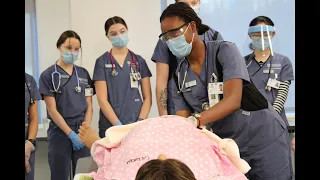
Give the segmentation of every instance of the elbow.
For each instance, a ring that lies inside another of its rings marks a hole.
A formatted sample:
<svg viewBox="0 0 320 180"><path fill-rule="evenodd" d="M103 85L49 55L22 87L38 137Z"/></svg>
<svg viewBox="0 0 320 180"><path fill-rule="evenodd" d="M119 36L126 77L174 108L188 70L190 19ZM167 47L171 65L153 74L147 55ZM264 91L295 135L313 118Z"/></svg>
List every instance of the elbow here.
<svg viewBox="0 0 320 180"><path fill-rule="evenodd" d="M241 107L241 100L238 102L234 103L233 108L234 111L236 111L240 109Z"/></svg>
<svg viewBox="0 0 320 180"><path fill-rule="evenodd" d="M231 102L231 106L233 111L236 111L240 109L241 107L241 101L242 97L238 98L236 98L232 101Z"/></svg>

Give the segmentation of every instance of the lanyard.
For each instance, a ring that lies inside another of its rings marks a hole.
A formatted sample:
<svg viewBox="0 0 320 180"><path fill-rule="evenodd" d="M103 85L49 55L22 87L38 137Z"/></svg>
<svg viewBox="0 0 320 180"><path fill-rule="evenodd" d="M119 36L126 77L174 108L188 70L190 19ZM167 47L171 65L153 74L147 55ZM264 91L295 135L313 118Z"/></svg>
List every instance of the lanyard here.
<svg viewBox="0 0 320 180"><path fill-rule="evenodd" d="M208 78L208 73L209 75L208 68L208 59L207 50L207 46L205 43L205 68L206 66L205 70L206 74L205 72L205 82L207 85L207 87L209 83ZM218 82L218 78L214 72L213 71L210 77L210 83L214 83L213 82L215 83ZM217 57L215 60L216 61L218 61Z"/></svg>
<svg viewBox="0 0 320 180"><path fill-rule="evenodd" d="M30 104L34 104L34 101L31 94L31 91L28 85L26 77L25 78L25 84L27 88L28 92L30 96Z"/></svg>
<svg viewBox="0 0 320 180"><path fill-rule="evenodd" d="M129 49L129 52L131 56L132 60L131 58L130 64L130 68L132 72L133 71L132 64L135 64L135 71L133 72L136 72L138 68L137 62L134 60L133 54ZM112 55L112 48L110 51L110 56L109 57L112 65L112 69L114 72L115 68L115 64L113 59L114 59Z"/></svg>

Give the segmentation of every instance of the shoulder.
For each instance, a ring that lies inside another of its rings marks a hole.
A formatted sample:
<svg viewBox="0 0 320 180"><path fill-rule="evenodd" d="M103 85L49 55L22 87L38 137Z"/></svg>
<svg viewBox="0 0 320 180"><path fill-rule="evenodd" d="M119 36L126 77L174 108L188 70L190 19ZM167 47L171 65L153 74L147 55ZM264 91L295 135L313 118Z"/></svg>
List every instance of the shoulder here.
<svg viewBox="0 0 320 180"><path fill-rule="evenodd" d="M138 54L134 54L136 53L132 52L135 59L138 59L136 60L140 63L145 63L145 59L140 55Z"/></svg>
<svg viewBox="0 0 320 180"><path fill-rule="evenodd" d="M34 77L27 73L25 73L25 77L26 81L31 82L31 81L35 81L34 78Z"/></svg>
<svg viewBox="0 0 320 180"><path fill-rule="evenodd" d="M244 58L246 61L250 59L251 56L252 58L253 53L249 54L245 56L244 57Z"/></svg>
<svg viewBox="0 0 320 180"><path fill-rule="evenodd" d="M274 53L274 57L275 59L280 60L284 62L289 62L287 61L291 62L289 58L286 56L278 53Z"/></svg>
<svg viewBox="0 0 320 180"><path fill-rule="evenodd" d="M77 69L77 71L78 71L85 74L89 74L86 68L75 65Z"/></svg>
<svg viewBox="0 0 320 180"><path fill-rule="evenodd" d="M110 54L108 51L104 53L99 57L97 58L96 62L101 63L103 63L105 60L110 58Z"/></svg>
<svg viewBox="0 0 320 180"><path fill-rule="evenodd" d="M40 79L44 77L51 76L51 75L55 70L55 64L50 66L42 72L40 76Z"/></svg>
<svg viewBox="0 0 320 180"><path fill-rule="evenodd" d="M237 48L236 44L232 42L228 41L221 40L217 40L215 41L207 41L206 43L208 50L211 49L227 49L231 50L232 49Z"/></svg>

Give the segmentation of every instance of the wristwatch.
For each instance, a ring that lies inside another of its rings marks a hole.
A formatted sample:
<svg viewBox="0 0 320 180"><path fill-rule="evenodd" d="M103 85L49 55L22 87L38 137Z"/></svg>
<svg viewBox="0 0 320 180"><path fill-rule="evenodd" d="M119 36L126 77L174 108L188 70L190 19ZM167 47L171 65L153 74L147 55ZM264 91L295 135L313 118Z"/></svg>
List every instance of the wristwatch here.
<svg viewBox="0 0 320 180"><path fill-rule="evenodd" d="M201 124L201 119L202 121L201 116L201 115L197 113L193 115L196 119L197 121L197 128L199 128Z"/></svg>
<svg viewBox="0 0 320 180"><path fill-rule="evenodd" d="M33 139L28 139L29 143L30 141L35 147L35 140Z"/></svg>

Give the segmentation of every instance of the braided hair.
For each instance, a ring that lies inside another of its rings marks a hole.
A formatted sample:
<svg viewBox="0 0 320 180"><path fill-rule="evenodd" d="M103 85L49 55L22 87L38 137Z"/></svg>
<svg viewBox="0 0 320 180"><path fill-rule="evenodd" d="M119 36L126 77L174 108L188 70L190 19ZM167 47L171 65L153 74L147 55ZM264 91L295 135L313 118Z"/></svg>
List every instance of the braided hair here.
<svg viewBox="0 0 320 180"><path fill-rule="evenodd" d="M198 34L201 35L205 33L205 32L209 30L209 28L207 25L203 24L202 25L202 21L191 7L185 3L181 2L176 2L178 3L171 4L164 10L160 18L160 22L162 22L165 18L177 16L178 17L187 23L194 21L196 24Z"/></svg>

